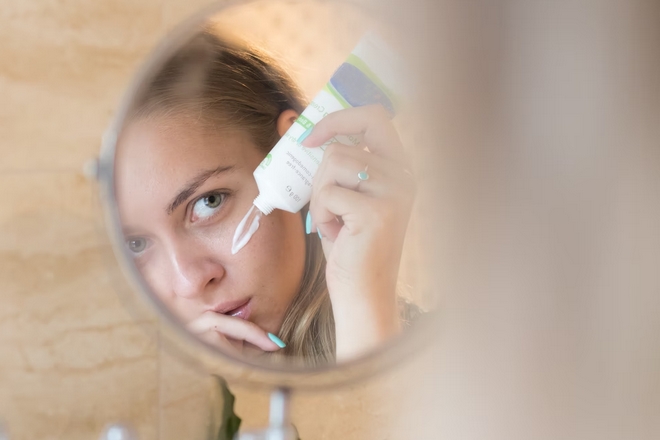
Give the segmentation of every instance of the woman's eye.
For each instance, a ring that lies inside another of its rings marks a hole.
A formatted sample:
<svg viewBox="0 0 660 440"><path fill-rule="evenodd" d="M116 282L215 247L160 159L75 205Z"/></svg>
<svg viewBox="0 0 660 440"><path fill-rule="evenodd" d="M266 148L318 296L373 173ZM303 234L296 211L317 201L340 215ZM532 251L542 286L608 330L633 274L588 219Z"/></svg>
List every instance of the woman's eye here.
<svg viewBox="0 0 660 440"><path fill-rule="evenodd" d="M217 212L226 198L226 194L220 193L214 193L203 197L196 201L192 209L193 219L202 219L210 217Z"/></svg>
<svg viewBox="0 0 660 440"><path fill-rule="evenodd" d="M133 253L138 254L145 250L147 245L147 240L143 238L132 238L127 240L127 244L129 251Z"/></svg>

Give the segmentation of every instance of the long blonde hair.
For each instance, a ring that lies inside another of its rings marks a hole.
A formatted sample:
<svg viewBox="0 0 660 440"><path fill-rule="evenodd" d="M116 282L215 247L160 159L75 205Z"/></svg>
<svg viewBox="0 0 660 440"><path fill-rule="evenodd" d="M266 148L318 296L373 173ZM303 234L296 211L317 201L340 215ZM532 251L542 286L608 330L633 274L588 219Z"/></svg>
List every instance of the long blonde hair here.
<svg viewBox="0 0 660 440"><path fill-rule="evenodd" d="M301 114L305 106L303 95L289 76L263 51L234 42L228 42L208 30L203 30L184 45L169 59L136 100L131 117L136 118L192 112L201 121L216 129L239 128L250 136L265 157L279 139L276 122L283 111L292 109ZM281 354L308 365L322 364L335 360L335 324L325 279L325 261L320 242L315 235L307 235L306 240L306 259L304 273L298 291L286 313L279 335L288 344ZM305 218L308 206L300 213Z"/></svg>

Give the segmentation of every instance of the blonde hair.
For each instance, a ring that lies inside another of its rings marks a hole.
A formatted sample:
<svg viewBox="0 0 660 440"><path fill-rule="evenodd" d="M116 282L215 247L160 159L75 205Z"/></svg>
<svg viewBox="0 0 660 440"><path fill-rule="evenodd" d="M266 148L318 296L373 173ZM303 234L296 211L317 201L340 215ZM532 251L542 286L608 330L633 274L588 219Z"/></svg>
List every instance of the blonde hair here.
<svg viewBox="0 0 660 440"><path fill-rule="evenodd" d="M212 129L238 129L248 134L265 157L279 139L276 122L282 112L292 109L300 114L305 107L303 95L288 75L263 51L219 38L211 30L204 30L187 42L168 60L138 97L131 113L131 118L145 118L167 115L191 114ZM320 241L312 234L306 237L306 259L303 277L299 289L286 313L279 335L288 345L280 354L307 365L324 364L335 360L335 324L325 279L325 260ZM301 213L304 219L308 210L306 206Z"/></svg>

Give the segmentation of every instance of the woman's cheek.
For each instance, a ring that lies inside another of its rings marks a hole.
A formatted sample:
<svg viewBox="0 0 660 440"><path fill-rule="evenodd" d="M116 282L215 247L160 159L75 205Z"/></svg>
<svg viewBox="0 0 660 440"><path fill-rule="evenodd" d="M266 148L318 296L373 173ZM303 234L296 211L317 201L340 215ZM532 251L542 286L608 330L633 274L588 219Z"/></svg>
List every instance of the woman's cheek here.
<svg viewBox="0 0 660 440"><path fill-rule="evenodd" d="M211 248L218 257L225 258L229 255L231 255L231 250L233 235L241 219L236 220L232 219L231 221L217 221L208 225L201 225L197 230L192 233L198 236L198 239Z"/></svg>
<svg viewBox="0 0 660 440"><path fill-rule="evenodd" d="M254 234L249 241L234 257L238 258L242 262L241 266L249 266L256 267L262 272L270 272L273 267L277 266L277 259L280 255L281 249L284 243L277 228L273 227L272 221L266 217L261 219L259 228Z"/></svg>
<svg viewBox="0 0 660 440"><path fill-rule="evenodd" d="M248 244L236 256L243 254L254 271L253 275L258 277L261 285L266 286L276 282L277 286L268 286L273 290L286 290L286 296L291 296L291 290L296 291L303 276L305 252L305 236L299 215L277 211L271 215L262 217L260 226Z"/></svg>
<svg viewBox="0 0 660 440"><path fill-rule="evenodd" d="M261 235L260 246L264 252L270 255L271 265L282 267L289 265L295 265L304 258L304 244L305 236L302 227L302 220L298 220L298 214L292 214L281 211L277 211L275 216L272 214L264 218L263 230Z"/></svg>
<svg viewBox="0 0 660 440"><path fill-rule="evenodd" d="M171 279L168 278L169 271L163 261L150 261L138 269L149 287L158 299L176 316L186 322L195 317L193 311L187 310L187 307L180 302L175 292L171 287Z"/></svg>
<svg viewBox="0 0 660 440"><path fill-rule="evenodd" d="M144 279L154 294L160 299L165 302L168 300L169 293L165 286L168 284L167 275L167 271L157 253L152 250L150 255L143 256L141 260L136 261L137 269Z"/></svg>

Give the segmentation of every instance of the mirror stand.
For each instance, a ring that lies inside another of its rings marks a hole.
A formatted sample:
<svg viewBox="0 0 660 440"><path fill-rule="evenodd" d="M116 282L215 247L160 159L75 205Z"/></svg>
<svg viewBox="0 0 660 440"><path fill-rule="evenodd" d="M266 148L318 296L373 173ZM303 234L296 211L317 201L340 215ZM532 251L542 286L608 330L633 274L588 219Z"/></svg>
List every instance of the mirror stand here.
<svg viewBox="0 0 660 440"><path fill-rule="evenodd" d="M264 430L239 433L237 440L297 440L298 437L295 430L290 422L290 413L289 409L291 392L290 388L282 387L272 390L270 401L269 427Z"/></svg>

